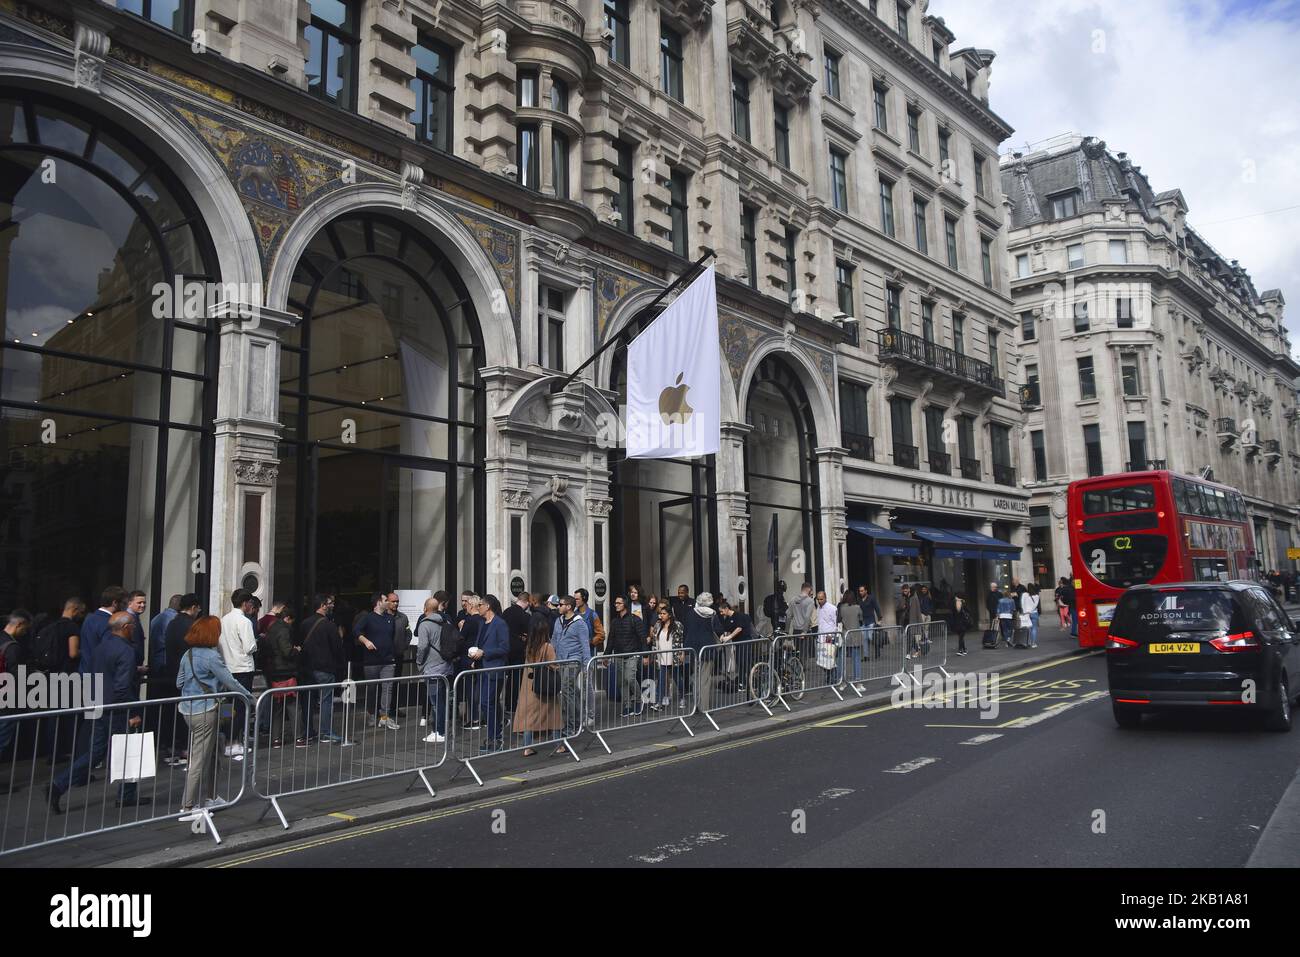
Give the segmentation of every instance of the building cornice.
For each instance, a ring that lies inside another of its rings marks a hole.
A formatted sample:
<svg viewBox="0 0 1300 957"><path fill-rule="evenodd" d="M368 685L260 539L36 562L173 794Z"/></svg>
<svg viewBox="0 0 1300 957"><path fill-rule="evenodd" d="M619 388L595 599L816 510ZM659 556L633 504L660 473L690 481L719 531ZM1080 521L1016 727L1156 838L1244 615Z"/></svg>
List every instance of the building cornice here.
<svg viewBox="0 0 1300 957"><path fill-rule="evenodd" d="M907 66L909 76L923 81L928 88L956 107L982 130L992 136L994 144L1003 142L1013 134L1014 128L961 86L954 78L946 74L919 50L903 40L879 18L871 15L865 6L855 0L822 0L823 12L833 16L855 31L873 47L887 52Z"/></svg>

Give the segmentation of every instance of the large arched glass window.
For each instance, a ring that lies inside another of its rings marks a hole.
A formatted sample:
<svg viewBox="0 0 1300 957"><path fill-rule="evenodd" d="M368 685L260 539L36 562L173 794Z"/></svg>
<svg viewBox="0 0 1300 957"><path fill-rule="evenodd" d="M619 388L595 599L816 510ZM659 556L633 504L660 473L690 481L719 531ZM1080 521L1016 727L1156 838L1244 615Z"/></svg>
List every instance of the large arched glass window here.
<svg viewBox="0 0 1300 957"><path fill-rule="evenodd" d="M824 587L820 523L818 519L820 503L815 456L816 434L812 411L804 386L787 363L773 355L761 361L751 382L745 404L746 423L752 427L745 444L745 470L750 514L749 563L752 594L762 597L772 592L774 583L769 541L774 519L776 524L775 554L778 579L787 582L787 601L796 597L802 581L809 581L816 588Z"/></svg>
<svg viewBox="0 0 1300 957"><path fill-rule="evenodd" d="M277 494L276 591L301 598L323 589L363 608L374 589L457 589L482 586L485 580L483 470L484 444L483 350L475 313L464 283L430 239L402 220L374 213L346 215L321 229L302 256L295 272L288 304L304 318L285 340L281 370L282 463Z"/></svg>
<svg viewBox="0 0 1300 957"><path fill-rule="evenodd" d="M627 459L622 448L609 451L613 508L611 514L611 594L625 593L628 583L638 583L642 594L675 595L679 585L686 584L694 595L704 590L716 591L727 583L719 582L717 510L710 505L716 494L715 455L694 459ZM622 331L612 359L610 389L618 394L618 407L626 406L626 353L628 343L652 321L655 315L644 313L632 319Z"/></svg>
<svg viewBox="0 0 1300 957"><path fill-rule="evenodd" d="M94 608L103 587L114 584L148 590L152 614L173 593L206 592L206 556L211 523L215 340L203 303L215 270L212 248L196 210L165 164L104 119L52 99L18 94L0 99L0 297L5 311L0 354L0 607L58 612L67 596L78 595ZM177 311L171 296L155 295L157 286L199 292L192 310Z"/></svg>

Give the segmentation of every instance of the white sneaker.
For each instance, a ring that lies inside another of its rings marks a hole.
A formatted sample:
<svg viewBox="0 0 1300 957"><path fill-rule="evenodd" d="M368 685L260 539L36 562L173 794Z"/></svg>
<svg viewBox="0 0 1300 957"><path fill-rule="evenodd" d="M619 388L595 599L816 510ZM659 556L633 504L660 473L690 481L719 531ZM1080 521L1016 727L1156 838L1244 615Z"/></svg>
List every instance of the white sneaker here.
<svg viewBox="0 0 1300 957"><path fill-rule="evenodd" d="M384 718L379 721L379 727L393 731L399 730L400 726L390 718Z"/></svg>
<svg viewBox="0 0 1300 957"><path fill-rule="evenodd" d="M422 728L427 727L427 719L423 717L420 718L418 726Z"/></svg>
<svg viewBox="0 0 1300 957"><path fill-rule="evenodd" d="M227 802L224 799L216 798L205 799L202 806L206 809L210 809L225 806Z"/></svg>
<svg viewBox="0 0 1300 957"><path fill-rule="evenodd" d="M244 746L240 743L234 743L225 747L224 754L229 757L237 757L242 758L245 752Z"/></svg>
<svg viewBox="0 0 1300 957"><path fill-rule="evenodd" d="M446 740L444 736L435 732L426 736L423 740L427 743L442 743Z"/></svg>

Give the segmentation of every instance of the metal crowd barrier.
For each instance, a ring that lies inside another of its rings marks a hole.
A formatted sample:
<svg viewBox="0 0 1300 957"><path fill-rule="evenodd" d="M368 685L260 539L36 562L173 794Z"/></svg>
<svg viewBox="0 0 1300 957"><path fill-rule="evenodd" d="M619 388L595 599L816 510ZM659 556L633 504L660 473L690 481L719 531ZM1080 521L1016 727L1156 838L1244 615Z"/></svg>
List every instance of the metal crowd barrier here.
<svg viewBox="0 0 1300 957"><path fill-rule="evenodd" d="M487 756L558 744L557 753L567 751L577 762L580 758L569 742L581 734L587 713L583 665L578 659L467 670L457 675L453 684L449 719L454 757L468 769L480 786L484 783L472 762ZM536 699L534 669L549 668L554 675L552 687L556 694L545 699ZM520 701L534 713L519 715Z"/></svg>
<svg viewBox="0 0 1300 957"><path fill-rule="evenodd" d="M767 702L756 690L757 681L751 680L756 670L771 669L772 640L768 638L756 638L722 643L705 647L700 654L700 673L711 672L714 677L714 686L707 706L697 701L697 710L719 731L719 726L713 716L716 712L737 707L759 705L771 716L772 712Z"/></svg>
<svg viewBox="0 0 1300 957"><path fill-rule="evenodd" d="M808 691L831 690L842 701L843 696L839 689L844 683L844 651L843 632L827 632L775 636L771 643L771 660L778 673L791 677L794 669L789 660L791 655L797 656L802 676L801 685L782 691L782 704L787 695L797 701ZM793 682L783 681L783 685Z"/></svg>
<svg viewBox="0 0 1300 957"><path fill-rule="evenodd" d="M436 733L439 723L446 727L448 678L431 678L416 674L395 678L369 679L268 689L257 698L256 713L257 745L253 753L250 774L255 795L269 803L262 813L273 808L284 828L290 827L279 801L288 796L399 775L414 774L408 789L419 779L432 797L437 795L426 773L444 764L449 752L448 735ZM426 716L427 724L422 728L416 708Z"/></svg>
<svg viewBox="0 0 1300 957"><path fill-rule="evenodd" d="M907 648L907 661L909 676L914 682L916 673L922 672L928 668L938 668L946 677L947 653L947 624L941 620L908 625L905 632L904 641Z"/></svg>
<svg viewBox="0 0 1300 957"><path fill-rule="evenodd" d="M99 714L85 708L36 711L0 716L0 742L9 742L9 756L0 767L0 855L164 820L187 821L195 833L210 832L216 842L221 840L213 822L213 811L237 804L245 793L242 745L246 738L249 707L235 708L236 700L248 700L243 694L225 692L186 698L176 697L103 706ZM205 727L213 732L206 740L206 757L196 756L191 724L177 709L180 702L216 702L217 720ZM184 809L188 786L194 807ZM55 811L55 793L62 810Z"/></svg>
<svg viewBox="0 0 1300 957"><path fill-rule="evenodd" d="M905 681L907 645L903 627L878 625L871 628L863 628L862 657L860 663L855 661L853 656L846 655L849 688L860 697L864 696L863 685L871 681L889 679L896 684L901 684Z"/></svg>
<svg viewBox="0 0 1300 957"><path fill-rule="evenodd" d="M613 753L604 735L611 731L659 723L679 721L690 736L695 734L685 719L696 714L701 699L708 701L708 690L703 659L697 660L695 649L683 648L669 652L653 651L607 654L594 657L588 661L585 670L585 681L588 689L586 726L608 753ZM687 694L692 687L695 693Z"/></svg>

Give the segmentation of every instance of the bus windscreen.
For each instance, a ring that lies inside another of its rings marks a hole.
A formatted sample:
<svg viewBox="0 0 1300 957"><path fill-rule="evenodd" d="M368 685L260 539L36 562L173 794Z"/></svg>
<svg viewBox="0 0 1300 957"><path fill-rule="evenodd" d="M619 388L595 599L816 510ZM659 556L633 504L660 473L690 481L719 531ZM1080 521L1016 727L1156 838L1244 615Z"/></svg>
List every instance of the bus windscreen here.
<svg viewBox="0 0 1300 957"><path fill-rule="evenodd" d="M1135 585L1148 583L1159 573L1164 564L1168 550L1168 539L1163 535L1119 535L1091 540L1080 544L1083 558L1093 576L1101 583L1114 588L1125 589Z"/></svg>

